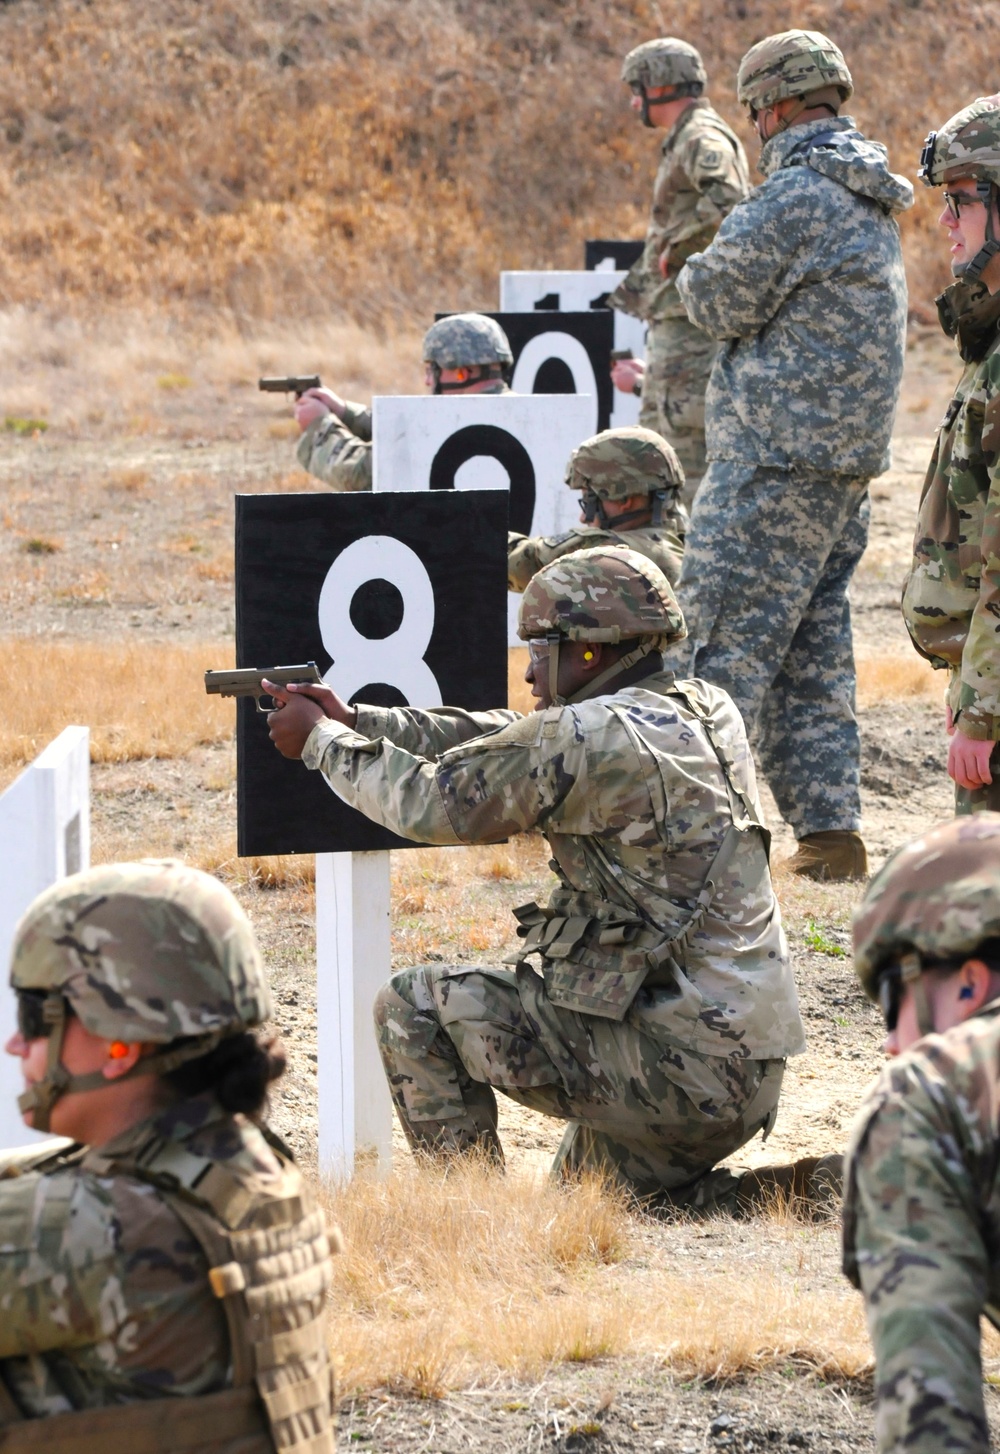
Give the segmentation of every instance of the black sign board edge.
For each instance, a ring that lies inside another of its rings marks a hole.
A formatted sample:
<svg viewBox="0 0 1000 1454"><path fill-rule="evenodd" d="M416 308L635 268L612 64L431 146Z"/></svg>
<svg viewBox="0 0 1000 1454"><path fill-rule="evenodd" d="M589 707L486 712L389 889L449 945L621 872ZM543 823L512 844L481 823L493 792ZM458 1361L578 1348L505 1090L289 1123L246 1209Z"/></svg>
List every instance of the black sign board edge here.
<svg viewBox="0 0 1000 1454"><path fill-rule="evenodd" d="M335 496L319 491L263 495L259 493L236 496L236 548L237 570L236 632L238 664L261 667L314 658L323 673L330 667L330 658L323 648L316 616L308 649L278 651L283 661L260 660L247 636L246 603L248 594L242 576L247 557L247 521L271 503L279 503L306 518L336 511L373 516L370 528L352 530L354 539L377 533L393 534L405 541L407 530L398 526L406 511L443 518L441 555L431 563L436 580L436 601L443 590L446 600L438 606L435 631L426 656L441 655L438 633L452 634L448 598L456 593L449 587L450 571L441 583L441 572L453 549L448 542L448 510L466 513L465 532L472 531L469 547L456 552L466 562L474 552L477 563L471 570L465 594L474 598L478 609L481 605L483 576L496 573L497 623L492 630L498 642L485 655L497 655L497 663L486 667L487 688L481 668L478 678L480 699L471 701L460 691L451 691L445 683L441 690L446 704L485 710L506 704L506 560L507 492L491 490L481 491L443 492L432 498L428 492L383 492ZM276 802L279 809L292 797L300 803L311 796L315 809L297 817L326 821L325 831L312 843L296 843L297 831L260 836L261 809L267 806L259 802L255 820L247 811L248 795L259 787L262 758L271 766L274 749L267 739L265 724L252 699L237 702L237 736L238 854L242 857L270 854L292 854L332 851L372 851L427 846L396 835L341 802L321 777L279 757L272 761L279 773L265 772L265 776L280 776L286 770L305 774L310 781L308 790L294 776L285 778L291 794L278 792ZM474 548L484 529L496 538L487 563ZM460 505L428 504L429 499L461 501ZM469 645L472 652L481 647L473 628ZM314 558L313 573L319 568L324 576L329 564L317 566ZM267 559L271 559L271 538L267 539ZM337 841L319 841L332 833ZM346 539L333 558L352 541ZM311 603L306 606L307 616L314 609ZM434 669L441 680L440 663ZM318 601L318 589L314 589L313 599ZM470 614L468 601L463 609Z"/></svg>

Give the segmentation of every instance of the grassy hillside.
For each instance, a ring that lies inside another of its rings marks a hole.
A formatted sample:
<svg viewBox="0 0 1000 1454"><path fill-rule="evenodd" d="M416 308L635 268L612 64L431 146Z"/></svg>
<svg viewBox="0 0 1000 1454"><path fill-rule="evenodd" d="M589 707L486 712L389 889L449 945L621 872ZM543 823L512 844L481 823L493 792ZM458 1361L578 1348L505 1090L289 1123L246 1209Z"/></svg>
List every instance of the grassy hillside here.
<svg viewBox="0 0 1000 1454"><path fill-rule="evenodd" d="M894 166L912 177L924 132L976 95L995 88L988 0L816 0L779 4L772 0L282 0L42 0L8 0L0 9L0 304L58 305L83 313L96 304L227 312L241 323L332 314L366 324L411 323L434 308L494 304L500 267L580 266L585 235L641 235L657 142L631 118L617 73L623 51L654 34L674 31L703 48L715 103L747 135L734 100L733 78L740 54L761 35L796 23L829 30L847 53L859 90L854 112L863 128L889 143ZM935 201L922 195L903 227L914 303L923 314L948 273L934 234Z"/></svg>

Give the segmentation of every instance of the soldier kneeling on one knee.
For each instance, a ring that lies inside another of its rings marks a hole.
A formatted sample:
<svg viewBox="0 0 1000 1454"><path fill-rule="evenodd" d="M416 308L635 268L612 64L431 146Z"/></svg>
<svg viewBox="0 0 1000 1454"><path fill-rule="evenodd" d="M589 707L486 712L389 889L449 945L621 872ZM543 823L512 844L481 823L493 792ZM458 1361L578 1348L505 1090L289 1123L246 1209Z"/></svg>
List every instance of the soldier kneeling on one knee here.
<svg viewBox="0 0 1000 1454"><path fill-rule="evenodd" d="M563 556L536 574L522 596L518 631L531 650L526 676L539 705L535 713L348 706L327 687L274 688L281 707L269 716L271 736L282 753L320 771L340 798L401 835L428 844L491 843L538 828L548 837L558 882L547 905L529 904L516 911L523 946L506 968L422 966L395 974L376 997L377 1036L399 1119L413 1148L447 1155L478 1149L501 1159L495 1091L569 1124L555 1165L559 1170L604 1169L640 1194L674 1205L741 1209L766 1189L767 1177L712 1169L774 1120L786 1057L804 1048L789 958L770 877L753 767L740 716L726 694L702 681L675 682L663 669L660 648L684 634L683 620L666 577L647 558L626 549L601 548ZM799 1168L803 1190L812 1168Z"/></svg>
<svg viewBox="0 0 1000 1454"><path fill-rule="evenodd" d="M5 1048L21 1060L26 1090L18 1102L26 1125L65 1137L0 1156L0 1440L5 1450L168 1450L173 1454L262 1454L333 1451L331 1370L326 1347L325 1307L331 1284L330 1247L323 1217L286 1149L261 1120L269 1085L285 1068L280 1045L253 1032L271 1014L271 996L250 924L230 893L212 877L176 862L151 860L95 868L62 880L35 901L17 928L10 979L17 996L18 1029Z"/></svg>
<svg viewBox="0 0 1000 1454"><path fill-rule="evenodd" d="M565 484L581 496L580 525L556 537L531 537L512 531L508 537L508 588L520 593L541 567L571 552L606 545L623 545L652 560L674 586L679 578L688 514L679 496L684 484L684 472L672 447L655 431L640 427L621 427L601 432L575 449L566 465Z"/></svg>

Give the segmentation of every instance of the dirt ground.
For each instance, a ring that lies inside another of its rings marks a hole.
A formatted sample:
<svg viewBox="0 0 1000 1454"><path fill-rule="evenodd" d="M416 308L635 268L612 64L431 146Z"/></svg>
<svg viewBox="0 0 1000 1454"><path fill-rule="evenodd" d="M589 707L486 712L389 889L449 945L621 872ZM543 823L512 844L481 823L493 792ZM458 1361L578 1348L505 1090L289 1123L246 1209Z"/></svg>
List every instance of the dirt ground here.
<svg viewBox="0 0 1000 1454"><path fill-rule="evenodd" d="M232 493L312 487L292 461L292 437L280 404L233 385L215 410L210 434L194 397L166 392L157 415L120 432L101 424L0 436L0 588L5 634L46 641L82 639L205 642L207 668L232 640ZM661 1360L560 1365L532 1385L488 1381L429 1402L380 1391L344 1401L342 1443L380 1451L651 1450L872 1449L870 1390L864 1379L830 1386L793 1360L732 1385L678 1380ZM881 666L914 655L898 614L899 585L909 552L916 504L933 433L956 374L953 355L927 334L911 350L891 470L874 483L871 543L852 589L858 664L874 663L862 708L865 835L875 868L894 846L952 812L943 715L934 686L879 699ZM862 1092L882 1063L879 1019L855 986L849 954L849 925L856 887L804 885L780 870L792 842L767 800L775 838L776 879L792 946L810 1050L789 1065L780 1115L767 1145L748 1147L740 1160L754 1164L841 1149ZM217 863L219 836L234 829L233 748L226 742L179 758L98 765L93 769L94 860L165 851ZM529 848L483 878L469 871L466 850L426 850L394 856L394 962L405 965L418 956L494 963L515 946L508 908L545 892L544 854ZM230 876L258 930L277 993L279 1028L290 1049L290 1071L276 1095L273 1120L306 1163L315 1163L316 1094L314 923L311 885L294 874L272 889L234 869ZM654 1232L659 1257L684 1257L692 1275L724 1258L738 1265L758 1227L715 1223L709 1240L694 1241L689 1226L662 1226ZM558 1126L507 1105L500 1120L511 1175L541 1171L559 1139ZM840 1286L835 1227L804 1229L814 1256L804 1286ZM480 926L472 949L467 928Z"/></svg>

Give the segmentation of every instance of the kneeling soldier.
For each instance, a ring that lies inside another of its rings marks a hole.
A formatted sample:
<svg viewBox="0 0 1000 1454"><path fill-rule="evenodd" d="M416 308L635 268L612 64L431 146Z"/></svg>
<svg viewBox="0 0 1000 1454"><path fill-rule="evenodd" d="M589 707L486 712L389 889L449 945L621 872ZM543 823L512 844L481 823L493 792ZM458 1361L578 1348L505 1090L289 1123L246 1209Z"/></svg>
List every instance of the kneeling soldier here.
<svg viewBox="0 0 1000 1454"><path fill-rule="evenodd" d="M752 764L741 719L727 695L703 681L675 682L662 668L660 649L685 631L669 582L647 559L631 550L602 548L566 556L539 571L523 594L518 631L532 651L526 677L539 704L535 714L349 707L326 687L274 689L284 706L270 715L271 735L283 753L321 771L339 797L397 833L432 844L492 843L538 827L548 836L558 881L547 908L532 903L516 911L524 946L511 968L421 966L395 974L376 998L376 1031L397 1111L412 1147L448 1154L479 1147L501 1158L494 1087L526 1106L570 1122L555 1164L558 1169L607 1168L638 1192L677 1205L738 1206L742 1178L711 1169L774 1120L786 1057L804 1048L794 985L771 881Z"/></svg>
<svg viewBox="0 0 1000 1454"><path fill-rule="evenodd" d="M854 921L855 967L865 992L882 1007L888 1031L886 1049L893 1058L867 1096L853 1131L844 1214L844 1271L864 1295L876 1363L876 1430L880 1454L936 1454L947 1449L985 1454L992 1448L983 1400L979 1318L1000 1321L1000 815L986 811L933 829L897 852L870 882Z"/></svg>
<svg viewBox="0 0 1000 1454"><path fill-rule="evenodd" d="M555 537L528 537L512 531L508 537L508 588L522 592L534 574L544 566L566 554L603 545L624 545L653 560L673 586L679 577L688 516L679 496L684 484L684 472L672 447L656 432L642 427L623 427L604 431L581 444L571 455L565 473L565 485L581 494L581 525Z"/></svg>
<svg viewBox="0 0 1000 1454"><path fill-rule="evenodd" d="M325 1220L286 1150L261 1120L269 1083L285 1069L280 1047L252 1033L271 1013L271 998L250 924L228 890L211 877L174 861L149 861L98 867L61 881L35 901L17 928L10 978L18 999L18 1030L5 1048L21 1059L26 1090L19 1102L26 1124L70 1138L0 1155L0 1442L5 1450L59 1450L66 1454L167 1450L174 1454L333 1454L332 1383L325 1338L325 1307L332 1279Z"/></svg>

